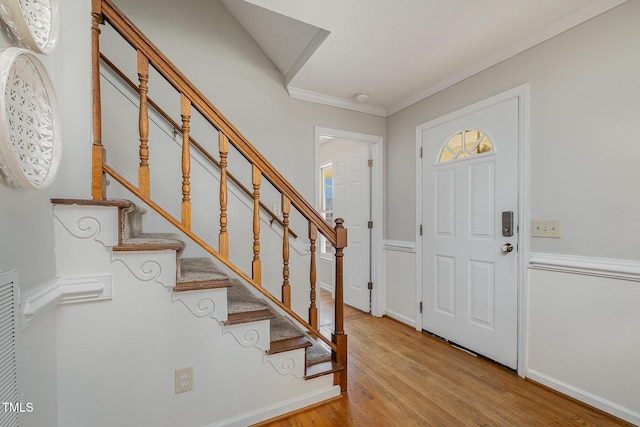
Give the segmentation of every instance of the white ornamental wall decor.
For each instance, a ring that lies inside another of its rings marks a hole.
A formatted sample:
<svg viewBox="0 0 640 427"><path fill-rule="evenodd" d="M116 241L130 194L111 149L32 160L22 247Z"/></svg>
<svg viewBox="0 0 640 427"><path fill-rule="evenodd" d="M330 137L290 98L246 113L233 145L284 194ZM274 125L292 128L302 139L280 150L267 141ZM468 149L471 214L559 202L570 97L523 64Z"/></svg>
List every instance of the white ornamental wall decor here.
<svg viewBox="0 0 640 427"><path fill-rule="evenodd" d="M53 182L59 166L61 154L61 125L53 86L45 68L37 57L28 50L14 47L0 51L0 167L3 173L9 180L22 187L41 190L46 188Z"/></svg>
<svg viewBox="0 0 640 427"><path fill-rule="evenodd" d="M30 49L38 53L49 54L54 50L58 38L59 28L58 5L57 0L0 0L0 16L12 32L17 39Z"/></svg>

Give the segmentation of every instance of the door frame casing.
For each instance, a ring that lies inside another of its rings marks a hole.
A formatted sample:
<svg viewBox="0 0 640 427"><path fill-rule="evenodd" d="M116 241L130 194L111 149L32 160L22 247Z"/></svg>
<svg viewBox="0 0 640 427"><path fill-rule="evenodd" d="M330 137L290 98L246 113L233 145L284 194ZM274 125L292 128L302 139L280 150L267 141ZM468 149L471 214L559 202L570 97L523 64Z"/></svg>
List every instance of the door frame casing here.
<svg viewBox="0 0 640 427"><path fill-rule="evenodd" d="M315 126L314 131L314 198L316 207L320 206L319 176L320 160L320 137L328 137L351 140L366 143L371 146L371 155L373 160L371 190L371 208L373 225L371 236L371 271L373 286L371 294L371 315L379 317L384 315L384 302L386 298L386 290L382 275L383 232L383 182L384 138L380 136ZM348 253L345 249L345 257L348 263Z"/></svg>
<svg viewBox="0 0 640 427"><path fill-rule="evenodd" d="M423 265L423 238L420 234L420 228L423 218L422 206L423 202L423 160L420 155L422 144L422 131L437 126L510 99L514 98L518 99L518 155L517 176L518 184L518 223L519 229L517 245L517 288L518 292L517 309L518 328L517 345L517 371L519 376L524 377L526 364L527 298L526 266L525 262L528 258L529 239L527 226L530 222L528 189L529 185L528 150L529 144L528 137L529 85L525 84L517 87L416 126L416 267L416 330L423 331L423 319L420 310L420 304L423 300L423 279L422 275Z"/></svg>

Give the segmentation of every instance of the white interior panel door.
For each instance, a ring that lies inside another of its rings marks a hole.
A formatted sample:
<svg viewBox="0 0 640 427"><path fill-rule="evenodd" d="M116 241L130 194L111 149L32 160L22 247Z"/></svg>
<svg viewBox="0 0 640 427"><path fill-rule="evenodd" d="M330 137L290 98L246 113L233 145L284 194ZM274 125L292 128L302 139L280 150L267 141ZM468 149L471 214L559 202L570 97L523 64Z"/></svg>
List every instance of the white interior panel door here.
<svg viewBox="0 0 640 427"><path fill-rule="evenodd" d="M422 130L423 230L423 252L422 267L423 289L423 329L514 369L517 367L517 261L518 175L517 171L518 139L518 99L512 98L457 118ZM502 211L513 211L513 236L504 236L502 228ZM508 253L508 243L514 249Z"/></svg>
<svg viewBox="0 0 640 427"><path fill-rule="evenodd" d="M363 144L360 148L341 154L333 159L333 166L334 218L344 218L344 225L348 230L348 245L344 252L344 269L343 273L344 293L344 303L366 312L370 312L370 291L367 286L370 279L370 231L368 227L368 222L370 218L370 170L368 166L369 150L368 146Z"/></svg>

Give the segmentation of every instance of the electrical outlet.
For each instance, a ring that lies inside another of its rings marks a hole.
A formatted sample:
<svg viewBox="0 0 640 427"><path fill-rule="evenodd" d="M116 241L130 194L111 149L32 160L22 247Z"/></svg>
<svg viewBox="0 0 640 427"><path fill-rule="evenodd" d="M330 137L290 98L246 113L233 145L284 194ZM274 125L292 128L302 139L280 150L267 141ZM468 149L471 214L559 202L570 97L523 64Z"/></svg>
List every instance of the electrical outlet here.
<svg viewBox="0 0 640 427"><path fill-rule="evenodd" d="M560 238L560 220L532 220L532 237Z"/></svg>
<svg viewBox="0 0 640 427"><path fill-rule="evenodd" d="M175 371L175 394L193 390L193 367L187 367L189 368L177 369Z"/></svg>

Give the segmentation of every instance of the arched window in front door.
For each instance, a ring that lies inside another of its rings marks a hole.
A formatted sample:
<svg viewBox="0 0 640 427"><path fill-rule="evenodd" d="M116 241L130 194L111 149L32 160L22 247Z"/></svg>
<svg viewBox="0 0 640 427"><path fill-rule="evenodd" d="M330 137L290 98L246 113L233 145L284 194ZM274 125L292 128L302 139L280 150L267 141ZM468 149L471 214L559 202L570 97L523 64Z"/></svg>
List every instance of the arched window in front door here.
<svg viewBox="0 0 640 427"><path fill-rule="evenodd" d="M439 164L447 161L493 152L493 145L485 133L479 130L472 129L461 131L453 135L444 145L440 153L439 160Z"/></svg>

